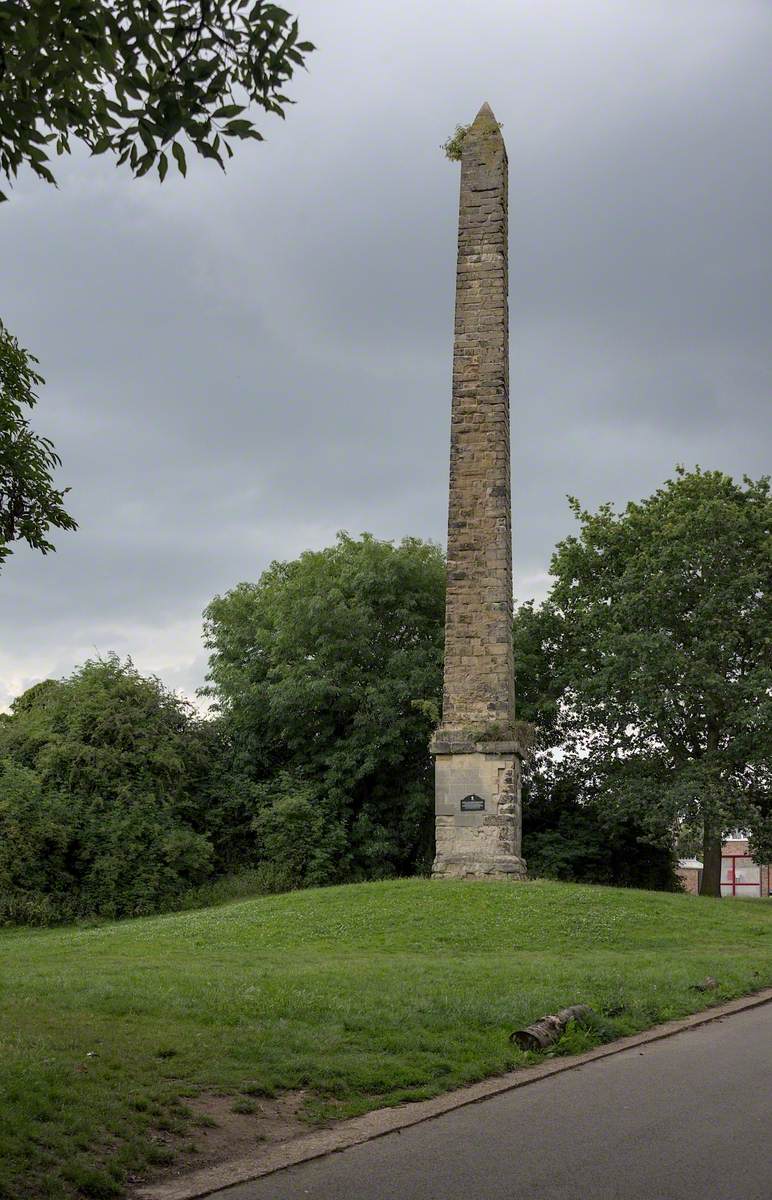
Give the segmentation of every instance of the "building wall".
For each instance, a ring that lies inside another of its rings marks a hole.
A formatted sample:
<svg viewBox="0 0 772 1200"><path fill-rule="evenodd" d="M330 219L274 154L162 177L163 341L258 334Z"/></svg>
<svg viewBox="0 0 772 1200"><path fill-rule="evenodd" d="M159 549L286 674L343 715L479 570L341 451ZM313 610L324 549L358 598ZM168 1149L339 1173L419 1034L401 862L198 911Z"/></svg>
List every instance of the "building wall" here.
<svg viewBox="0 0 772 1200"><path fill-rule="evenodd" d="M728 872L729 863L739 858L751 859L749 852L747 839L736 838L725 841L722 851L722 884ZM746 895L752 898L769 896L772 888L772 867L768 864L762 864L759 868L760 886L735 887L735 891L738 896ZM726 894L731 895L731 889L725 885L721 888Z"/></svg>
<svg viewBox="0 0 772 1200"><path fill-rule="evenodd" d="M691 894L698 895L699 893L701 877L701 870L696 868L678 868L676 872L677 876L681 879L685 891Z"/></svg>

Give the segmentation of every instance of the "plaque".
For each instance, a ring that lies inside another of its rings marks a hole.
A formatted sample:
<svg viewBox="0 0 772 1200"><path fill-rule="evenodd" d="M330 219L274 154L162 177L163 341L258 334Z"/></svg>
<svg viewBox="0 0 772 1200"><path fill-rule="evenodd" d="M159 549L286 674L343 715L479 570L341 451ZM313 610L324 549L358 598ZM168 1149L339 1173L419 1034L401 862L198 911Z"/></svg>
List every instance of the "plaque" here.
<svg viewBox="0 0 772 1200"><path fill-rule="evenodd" d="M485 800L477 794L471 794L462 798L460 804L461 811L485 811Z"/></svg>

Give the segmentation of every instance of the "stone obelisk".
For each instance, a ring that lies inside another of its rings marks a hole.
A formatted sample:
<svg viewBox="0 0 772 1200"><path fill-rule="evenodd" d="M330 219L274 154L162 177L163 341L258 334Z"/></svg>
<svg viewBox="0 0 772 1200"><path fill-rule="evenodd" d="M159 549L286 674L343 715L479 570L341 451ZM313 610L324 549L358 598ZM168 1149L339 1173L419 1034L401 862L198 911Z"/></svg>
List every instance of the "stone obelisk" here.
<svg viewBox="0 0 772 1200"><path fill-rule="evenodd" d="M516 722L512 626L513 605L508 368L507 154L499 125L486 102L462 142L452 399L443 716L432 743L436 777L436 851L434 877L523 879L526 875L521 853L520 778L530 728Z"/></svg>

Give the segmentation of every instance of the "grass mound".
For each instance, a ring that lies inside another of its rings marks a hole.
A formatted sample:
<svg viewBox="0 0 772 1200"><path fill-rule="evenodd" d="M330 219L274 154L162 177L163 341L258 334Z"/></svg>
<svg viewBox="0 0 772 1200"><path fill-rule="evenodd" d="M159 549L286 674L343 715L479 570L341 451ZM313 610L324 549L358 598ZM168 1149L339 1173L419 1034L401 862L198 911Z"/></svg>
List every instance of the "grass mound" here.
<svg viewBox="0 0 772 1200"><path fill-rule="evenodd" d="M351 1115L386 1104L424 1097L529 1061L507 1041L511 1029L571 1003L589 1002L619 1036L772 984L772 905L765 902L718 902L685 896L543 882L518 885L408 880L315 890L247 900L217 908L92 927L0 932L0 1096L0 1196L5 1200L119 1196L131 1172L172 1158L174 1136L194 1136L185 1099L204 1089L251 1097L306 1088L308 1119ZM708 975L717 977L719 989L703 995L692 986Z"/></svg>

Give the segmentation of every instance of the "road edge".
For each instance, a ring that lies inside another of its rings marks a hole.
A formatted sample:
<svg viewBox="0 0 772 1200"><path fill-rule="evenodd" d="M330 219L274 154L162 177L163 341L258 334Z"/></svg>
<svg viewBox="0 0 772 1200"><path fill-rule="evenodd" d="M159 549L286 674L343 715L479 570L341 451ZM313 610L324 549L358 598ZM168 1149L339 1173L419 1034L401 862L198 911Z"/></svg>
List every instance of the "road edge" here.
<svg viewBox="0 0 772 1200"><path fill-rule="evenodd" d="M557 1059L483 1080L426 1100L377 1110L291 1140L258 1150L254 1154L199 1170L178 1178L139 1188L132 1193L136 1200L196 1200L231 1186L248 1182L304 1162L352 1147L424 1122L458 1109L528 1085L597 1060L664 1039L722 1018L772 1002L772 986L752 994L602 1045L579 1055Z"/></svg>

